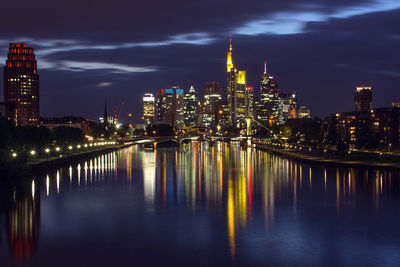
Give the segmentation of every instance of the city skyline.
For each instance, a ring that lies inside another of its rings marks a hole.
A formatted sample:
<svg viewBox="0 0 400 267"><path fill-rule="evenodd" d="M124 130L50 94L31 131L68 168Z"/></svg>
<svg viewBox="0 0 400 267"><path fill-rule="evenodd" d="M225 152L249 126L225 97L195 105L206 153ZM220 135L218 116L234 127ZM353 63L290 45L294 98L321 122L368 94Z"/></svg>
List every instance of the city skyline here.
<svg viewBox="0 0 400 267"><path fill-rule="evenodd" d="M248 85L258 91L259 74L262 70L264 60L268 61L268 70L279 82L284 91L297 91L301 97L300 101L311 100L307 105L316 116L323 117L340 110L352 110L352 98L345 98L352 93L355 86L372 86L374 90L374 107L386 106L394 101L398 101L396 92L399 81L398 69L399 55L392 50L399 42L397 25L399 4L394 1L360 1L308 4L276 2L250 4L233 2L240 7L227 11L221 3L210 3L206 6L198 3L174 1L162 9L154 11L144 4L134 6L140 11L129 23L121 24L122 16L130 6L120 3L106 9L103 2L93 7L90 21L80 10L71 11L69 7L60 8L57 12L43 14L43 10L54 5L42 0L30 8L30 12L17 21L10 19L15 4L8 2L3 5L9 12L0 18L5 29L0 36L0 65L4 65L7 49L10 42L24 41L36 51L41 81L41 112L43 116L84 115L91 118L101 116L105 97L109 100L110 110L122 102L126 103L123 115L133 113L136 121L140 117L139 98L147 91L155 92L158 88L174 84L187 89L193 84L197 90L203 90L206 81L216 81L226 90L226 79L223 70L227 39L232 36L235 49L236 61L240 62L240 69L246 70ZM27 30L27 20L31 21L35 13L35 28ZM205 21L197 16L207 13L211 19ZM173 14L192 14L189 21L183 16L173 16ZM110 16L99 16L106 11L110 11ZM167 23L159 23L166 19L166 13L169 19ZM328 103L323 102L324 98L331 99Z"/></svg>

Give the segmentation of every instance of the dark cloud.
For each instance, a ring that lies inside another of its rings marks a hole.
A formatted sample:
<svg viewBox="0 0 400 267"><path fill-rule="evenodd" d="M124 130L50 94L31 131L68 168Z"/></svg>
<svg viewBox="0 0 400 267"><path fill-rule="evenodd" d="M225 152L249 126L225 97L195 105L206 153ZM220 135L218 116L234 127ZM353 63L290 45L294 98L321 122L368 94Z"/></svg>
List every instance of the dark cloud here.
<svg viewBox="0 0 400 267"><path fill-rule="evenodd" d="M298 91L301 104L310 106L313 115L323 116L333 112L352 109L352 93L355 85L370 84L374 87L374 101L377 106L389 105L391 101L396 101L399 81L399 42L400 4L391 0L351 1L276 1L189 1L177 0L167 1L68 1L4 2L0 22L0 60L3 65L9 41L24 40L34 47L39 61L39 70L41 81L41 107L43 116L82 115L95 118L102 114L105 97L109 100L111 106L119 107L122 101L126 103L123 114L133 112L136 118L141 117L141 97L146 91L155 93L158 88L178 85L186 89L192 84L202 92L206 81L218 81L225 88L225 59L228 37L233 36L235 65L248 71L249 84L259 89L259 76L263 69L263 61L267 59L269 72L275 76L284 91Z"/></svg>

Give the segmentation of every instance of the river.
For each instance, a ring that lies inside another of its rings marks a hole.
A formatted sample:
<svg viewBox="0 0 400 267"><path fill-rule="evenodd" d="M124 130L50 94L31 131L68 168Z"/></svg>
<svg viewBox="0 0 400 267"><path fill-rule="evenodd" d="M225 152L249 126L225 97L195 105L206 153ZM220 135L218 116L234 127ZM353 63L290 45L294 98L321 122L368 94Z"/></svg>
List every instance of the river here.
<svg viewBox="0 0 400 267"><path fill-rule="evenodd" d="M212 148L205 142L194 142L175 148L146 151L136 145L69 166L25 177L22 185L2 186L0 202L0 266L223 266L231 265L278 266L342 265L349 266L400 265L400 179L398 171L327 167L296 162L252 148L242 148L237 144L216 143Z"/></svg>

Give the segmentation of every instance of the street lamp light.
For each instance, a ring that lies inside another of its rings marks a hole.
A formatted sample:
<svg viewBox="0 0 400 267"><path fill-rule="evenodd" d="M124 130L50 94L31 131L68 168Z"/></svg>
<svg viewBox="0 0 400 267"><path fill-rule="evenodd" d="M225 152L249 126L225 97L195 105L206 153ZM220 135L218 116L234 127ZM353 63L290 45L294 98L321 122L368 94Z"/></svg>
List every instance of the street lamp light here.
<svg viewBox="0 0 400 267"><path fill-rule="evenodd" d="M31 150L33 151L30 151L30 153L33 157L36 153L35 150Z"/></svg>

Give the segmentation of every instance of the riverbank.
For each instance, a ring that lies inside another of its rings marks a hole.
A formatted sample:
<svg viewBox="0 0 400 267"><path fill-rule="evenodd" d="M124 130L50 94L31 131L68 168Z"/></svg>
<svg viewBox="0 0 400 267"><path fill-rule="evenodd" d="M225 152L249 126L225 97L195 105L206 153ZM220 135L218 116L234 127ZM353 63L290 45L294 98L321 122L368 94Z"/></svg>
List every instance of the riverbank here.
<svg viewBox="0 0 400 267"><path fill-rule="evenodd" d="M287 158L309 163L318 164L339 166L356 167L378 168L379 169L383 168L388 169L400 169L400 157L396 156L373 154L352 152L351 154L339 153L334 154L330 152L324 152L319 150L309 151L290 149L291 150L286 149L273 147L269 145L263 144L256 144L256 148L265 151L282 156Z"/></svg>
<svg viewBox="0 0 400 267"><path fill-rule="evenodd" d="M68 154L64 155L61 157L51 157L43 159L39 159L30 161L27 164L28 169L34 172L38 171L42 169L52 169L61 167L67 165L69 165L95 157L102 154L108 153L127 147L131 146L133 144L118 144L114 145L94 148L90 150L82 151L78 151Z"/></svg>

